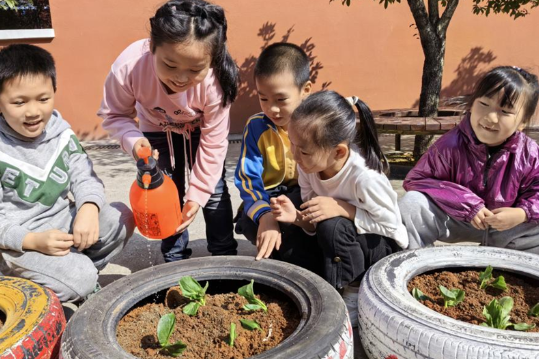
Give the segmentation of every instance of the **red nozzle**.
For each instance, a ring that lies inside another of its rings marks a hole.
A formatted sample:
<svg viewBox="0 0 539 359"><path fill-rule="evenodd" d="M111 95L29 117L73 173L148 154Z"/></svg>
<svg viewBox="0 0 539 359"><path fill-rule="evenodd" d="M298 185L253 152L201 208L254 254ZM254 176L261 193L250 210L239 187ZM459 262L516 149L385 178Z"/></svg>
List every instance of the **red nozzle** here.
<svg viewBox="0 0 539 359"><path fill-rule="evenodd" d="M151 182L151 175L147 173L142 176L142 181L144 188L144 189L148 189L149 186Z"/></svg>
<svg viewBox="0 0 539 359"><path fill-rule="evenodd" d="M137 156L142 159L143 159L146 164L148 163L148 159L151 155L151 148L147 147L141 147L137 152Z"/></svg>

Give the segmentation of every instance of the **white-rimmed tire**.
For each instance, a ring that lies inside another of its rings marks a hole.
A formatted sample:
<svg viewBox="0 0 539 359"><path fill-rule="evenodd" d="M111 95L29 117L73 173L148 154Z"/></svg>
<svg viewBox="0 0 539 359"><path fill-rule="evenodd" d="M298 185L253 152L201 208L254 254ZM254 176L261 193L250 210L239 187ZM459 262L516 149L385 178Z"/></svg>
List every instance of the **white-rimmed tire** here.
<svg viewBox="0 0 539 359"><path fill-rule="evenodd" d="M359 332L362 344L369 358L402 358L463 359L524 359L539 358L539 333L531 333L512 331L506 331L474 325L453 319L429 309L413 298L407 290L407 284L413 277L428 271L449 268L484 268L490 265L496 269L512 272L534 278L539 278L539 256L512 250L489 247L455 246L446 246L419 249L411 251L400 252L387 257L375 264L368 272L362 282L359 293Z"/></svg>
<svg viewBox="0 0 539 359"><path fill-rule="evenodd" d="M252 358L261 359L287 359L298 358L311 359L316 358L353 359L353 339L352 330L344 302L336 290L316 274L299 267L279 261L269 260L255 261L253 257L230 256L191 259L160 265L137 272L112 283L90 298L82 307L78 309L70 320L62 338L60 357L64 359L110 359L135 358L120 347L116 339L116 327L121 318L138 303L157 293L176 285L182 276L191 276L198 281L212 281L249 281L253 279L257 283L278 291L285 295L295 303L300 313L301 319L297 329L286 339L276 347Z"/></svg>

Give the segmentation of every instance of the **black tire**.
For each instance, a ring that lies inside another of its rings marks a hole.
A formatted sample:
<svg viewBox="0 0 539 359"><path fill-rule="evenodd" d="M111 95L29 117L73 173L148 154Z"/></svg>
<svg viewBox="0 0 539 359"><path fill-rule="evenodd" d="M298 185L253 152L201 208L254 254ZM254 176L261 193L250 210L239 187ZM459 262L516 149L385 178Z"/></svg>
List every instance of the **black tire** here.
<svg viewBox="0 0 539 359"><path fill-rule="evenodd" d="M199 281L212 280L251 280L274 289L288 296L297 306L302 319L293 334L276 347L254 357L258 359L297 358L353 358L353 336L345 304L338 292L320 277L302 268L283 262L271 260L255 261L253 257L231 256L198 258L160 265L143 270L116 281L95 295L78 310L70 320L63 335L61 347L61 359L134 358L131 354L127 353L121 348L116 339L116 327L121 318L136 304L153 294L176 285L180 277L189 275Z"/></svg>

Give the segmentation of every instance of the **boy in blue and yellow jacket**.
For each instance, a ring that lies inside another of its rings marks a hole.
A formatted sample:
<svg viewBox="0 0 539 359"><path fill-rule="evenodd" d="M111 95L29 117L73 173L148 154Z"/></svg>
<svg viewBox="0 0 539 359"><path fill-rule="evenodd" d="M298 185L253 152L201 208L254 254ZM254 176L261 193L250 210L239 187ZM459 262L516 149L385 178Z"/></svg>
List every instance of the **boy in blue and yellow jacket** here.
<svg viewBox="0 0 539 359"><path fill-rule="evenodd" d="M290 231L295 231L294 226L285 227L277 222L270 211L269 199L285 193L298 208L301 201L300 190L297 181L298 176L287 131L292 113L310 93L312 84L309 80L309 59L300 47L287 43L275 43L263 50L256 63L254 73L259 100L263 112L250 117L244 129L240 155L235 174L235 183L243 200L243 210L236 225L236 232L245 235L258 249L257 260L269 257L275 249L283 256L281 242L286 246L286 242L290 240L301 240L303 233L296 233L293 237ZM308 268L308 263L295 263Z"/></svg>

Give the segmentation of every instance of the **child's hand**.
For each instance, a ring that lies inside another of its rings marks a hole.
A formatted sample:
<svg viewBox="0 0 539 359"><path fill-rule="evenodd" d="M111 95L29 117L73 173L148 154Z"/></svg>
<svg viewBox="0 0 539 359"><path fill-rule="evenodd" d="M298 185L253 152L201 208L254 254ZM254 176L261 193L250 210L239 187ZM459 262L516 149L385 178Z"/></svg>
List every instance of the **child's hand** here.
<svg viewBox="0 0 539 359"><path fill-rule="evenodd" d="M195 218L200 206L199 204L193 201L188 201L184 204L183 208L182 213L183 222L182 223L176 230L177 233L181 233L192 223Z"/></svg>
<svg viewBox="0 0 539 359"><path fill-rule="evenodd" d="M148 139L146 138L142 138L135 142L135 143L133 147L133 155L136 160L138 160L138 154L137 156L138 150L142 147L147 147L151 148L151 146ZM159 153L158 150L153 150L152 153L152 157L157 161L159 157Z"/></svg>
<svg viewBox="0 0 539 359"><path fill-rule="evenodd" d="M483 207L476 215L472 220L470 223L471 223L473 227L479 230L486 230L487 222L485 222L485 219L493 215L493 213L485 207Z"/></svg>
<svg viewBox="0 0 539 359"><path fill-rule="evenodd" d="M99 209L94 203L84 203L80 208L75 218L73 225L73 237L74 247L78 248L80 252L90 247L98 241L99 237Z"/></svg>
<svg viewBox="0 0 539 359"><path fill-rule="evenodd" d="M495 209L492 211L493 215L486 218L484 221L493 228L499 231L507 230L527 221L527 217L525 211L520 208L506 207Z"/></svg>
<svg viewBox="0 0 539 359"><path fill-rule="evenodd" d="M267 212L261 216L259 220L259 226L257 234L257 241L256 243L258 251L256 258L257 261L263 258L267 258L270 256L274 249L279 250L281 243L281 234L279 225L277 221L273 216L271 212Z"/></svg>
<svg viewBox="0 0 539 359"><path fill-rule="evenodd" d="M324 220L340 216L344 217L348 217L347 211L343 208L342 203L343 202L330 197L318 196L302 204L300 207L302 209L301 213L303 220L308 222L312 224L320 222Z"/></svg>
<svg viewBox="0 0 539 359"><path fill-rule="evenodd" d="M293 203L288 197L284 195L279 195L281 196L275 197L270 199L270 206L273 216L277 221L287 223L295 223L297 216L297 211Z"/></svg>
<svg viewBox="0 0 539 359"><path fill-rule="evenodd" d="M43 232L33 232L26 235L23 240L23 249L37 251L47 255L58 256L64 256L70 253L70 249L74 243L72 234L67 233L54 229Z"/></svg>

